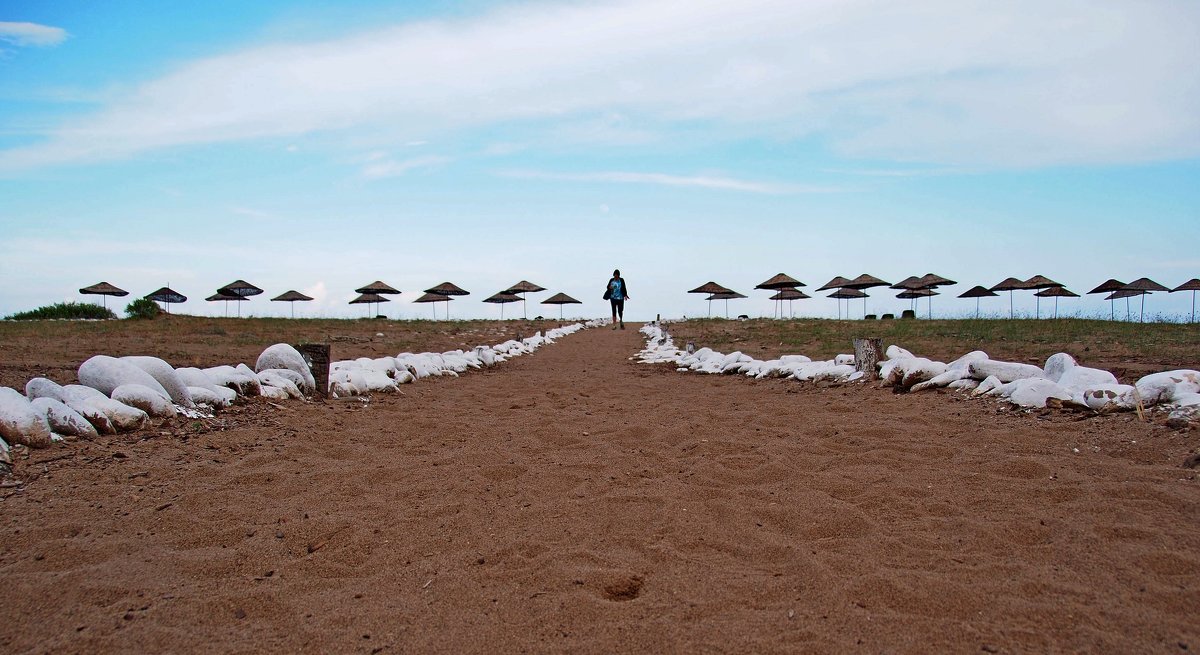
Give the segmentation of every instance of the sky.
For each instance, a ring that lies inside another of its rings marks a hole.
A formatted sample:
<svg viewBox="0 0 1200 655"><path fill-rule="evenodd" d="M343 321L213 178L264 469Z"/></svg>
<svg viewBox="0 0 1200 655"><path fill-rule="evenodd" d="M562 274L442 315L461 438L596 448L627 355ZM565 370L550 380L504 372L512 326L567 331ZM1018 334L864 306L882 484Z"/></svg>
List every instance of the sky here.
<svg viewBox="0 0 1200 655"><path fill-rule="evenodd" d="M686 291L712 280L751 297L729 304L731 314L772 315L773 303L753 286L782 271L806 283L814 299L795 303L796 315L836 317L838 304L813 291L833 277L869 273L890 282L931 272L957 280L932 302L935 317L974 314L975 302L954 297L974 285L1043 274L1082 294L1113 276L1126 282L1145 275L1171 288L1200 275L1200 5L1194 1L940 0L906 3L879 0L316 2L0 1L0 316L58 301L92 300L76 290L104 279L140 297L166 284L190 298L173 311L223 316L225 306L202 300L224 284L244 278L267 291L242 307L242 315L287 315L289 306L265 300L293 288L317 298L296 307L298 317L356 317L366 310L347 304L356 288L379 279L405 292L382 310L392 318L430 318L431 307L410 303L426 288L450 280L472 293L451 303L451 317L497 317L499 309L480 300L523 279L549 289L529 296L528 315L558 313L535 302L562 291L583 301L570 315L605 316L604 286L615 267L628 279L628 318L705 316L707 303ZM1151 295L1146 313L1187 318L1191 293ZM1060 302L1060 313L1108 314L1100 295ZM909 303L873 288L867 312L898 312ZM1008 298L986 298L983 312L1008 313ZM1035 311L1032 292L1015 294L1017 312Z"/></svg>

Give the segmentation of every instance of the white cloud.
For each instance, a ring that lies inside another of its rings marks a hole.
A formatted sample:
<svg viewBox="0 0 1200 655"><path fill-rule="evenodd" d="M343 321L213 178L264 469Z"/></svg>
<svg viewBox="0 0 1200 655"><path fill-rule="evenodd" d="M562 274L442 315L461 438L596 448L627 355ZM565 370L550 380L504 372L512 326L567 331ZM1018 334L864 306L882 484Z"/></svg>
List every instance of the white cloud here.
<svg viewBox="0 0 1200 655"><path fill-rule="evenodd" d="M713 175L697 175L687 176L659 173L613 171L581 173L563 173L522 170L498 171L499 176L520 179L530 179L591 182L650 184L665 186L703 188L763 194L824 193L844 191L838 188L796 185L753 181Z"/></svg>
<svg viewBox="0 0 1200 655"><path fill-rule="evenodd" d="M400 161L395 161L385 156L373 156L379 153L372 153L368 164L363 167L362 175L368 179L377 179L401 176L414 169L437 167L453 161L450 157L433 155L412 158Z"/></svg>
<svg viewBox="0 0 1200 655"><path fill-rule="evenodd" d="M54 46L63 42L68 36L67 31L61 28L26 22L6 22L0 21L0 42L2 42L21 47L36 46L41 47Z"/></svg>
<svg viewBox="0 0 1200 655"><path fill-rule="evenodd" d="M597 138L646 139L640 125L653 124L658 132L697 124L710 139L725 135L786 140L815 134L845 156L963 165L1004 166L1145 161L1200 156L1200 83L1192 67L1200 57L1200 4L1167 0L1079 2L958 0L900 3L882 0L689 0L512 5L472 18L409 23L320 42L270 45L197 60L138 87L127 97L90 116L68 120L38 144L0 152L0 169L122 157L161 147L350 129L386 132L402 143L430 134L517 122L575 126ZM590 125L586 119L597 116L620 119Z"/></svg>

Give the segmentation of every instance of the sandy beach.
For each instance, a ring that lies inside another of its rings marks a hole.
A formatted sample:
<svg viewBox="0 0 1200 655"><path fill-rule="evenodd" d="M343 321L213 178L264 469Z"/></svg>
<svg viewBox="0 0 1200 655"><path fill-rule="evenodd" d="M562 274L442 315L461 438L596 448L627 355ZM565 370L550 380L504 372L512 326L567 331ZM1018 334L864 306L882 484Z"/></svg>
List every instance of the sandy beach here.
<svg viewBox="0 0 1200 655"><path fill-rule="evenodd" d="M685 374L627 359L643 345L637 331L587 330L494 369L404 386L402 395L272 406L259 399L202 422L179 419L153 430L38 451L15 467L26 486L2 490L0 648L6 652L495 652L1180 652L1200 645L1194 610L1200 602L1200 486L1182 462L1195 446L1195 435L1125 415L1103 417L1015 411L949 394L899 395L864 385L822 388L785 381Z"/></svg>

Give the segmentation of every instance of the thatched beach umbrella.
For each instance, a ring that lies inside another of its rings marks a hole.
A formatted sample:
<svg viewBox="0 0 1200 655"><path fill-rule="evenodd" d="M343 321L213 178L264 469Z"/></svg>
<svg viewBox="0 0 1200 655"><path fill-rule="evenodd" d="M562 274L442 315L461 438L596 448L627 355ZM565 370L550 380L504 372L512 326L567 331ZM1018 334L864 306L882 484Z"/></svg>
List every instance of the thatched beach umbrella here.
<svg viewBox="0 0 1200 655"><path fill-rule="evenodd" d="M1039 297L1055 297L1055 303L1054 318L1057 319L1058 301L1059 297L1079 297L1079 295L1066 289L1064 286L1057 286L1055 287L1049 287L1036 293L1035 296Z"/></svg>
<svg viewBox="0 0 1200 655"><path fill-rule="evenodd" d="M729 316L728 307L728 301L732 299L745 299L747 296L731 290L712 294L706 299L710 301L715 300L725 300L726 316L727 320Z"/></svg>
<svg viewBox="0 0 1200 655"><path fill-rule="evenodd" d="M294 318L294 303L298 301L312 301L313 298L294 290L290 290L276 297L271 299L271 301L288 302L291 307L291 317Z"/></svg>
<svg viewBox="0 0 1200 655"><path fill-rule="evenodd" d="M79 294L90 295L102 295L102 304L106 309L106 300L108 296L121 297L128 295L128 292L109 283L103 281L93 285L79 289Z"/></svg>
<svg viewBox="0 0 1200 655"><path fill-rule="evenodd" d="M1013 306L1013 291L1026 289L1025 282L1014 277L1010 277L991 287L990 290L994 292L999 291L1008 291L1010 295L1010 319L1015 317Z"/></svg>
<svg viewBox="0 0 1200 655"><path fill-rule="evenodd" d="M240 279L221 287L217 290L217 294L232 295L240 296L244 300L252 296L258 295L263 293L263 289L257 287L243 280ZM238 315L240 318L240 303L238 306Z"/></svg>
<svg viewBox="0 0 1200 655"><path fill-rule="evenodd" d="M443 283L425 290L425 293L431 293L454 297L470 295L469 292L450 282L443 282ZM447 301L446 309L448 318L449 301Z"/></svg>
<svg viewBox="0 0 1200 655"><path fill-rule="evenodd" d="M975 286L957 297L962 298L975 298L977 301L976 319L979 317L979 298L984 297L997 296L998 294L980 285Z"/></svg>
<svg viewBox="0 0 1200 655"><path fill-rule="evenodd" d="M523 309L523 318L527 318L525 294L546 291L545 287L523 280L515 285L506 289L504 293L517 295L522 303Z"/></svg>
<svg viewBox="0 0 1200 655"><path fill-rule="evenodd" d="M843 284L843 288L858 290L864 290L870 288L883 286L886 287L889 283L871 275L865 273ZM868 295L864 293L862 297L864 302L864 318L867 311L867 301ZM849 302L847 302L847 319L848 317L848 310Z"/></svg>
<svg viewBox="0 0 1200 655"><path fill-rule="evenodd" d="M817 291L822 291L832 289L838 289L842 288L852 280L841 276L836 276L824 285L818 288Z"/></svg>
<svg viewBox="0 0 1200 655"><path fill-rule="evenodd" d="M247 298L240 295L218 291L217 293L206 298L205 300L211 302L221 301L225 302L225 316L228 317L228 301L235 301L239 302L248 300ZM239 317L240 315L240 305L238 305L239 309Z"/></svg>
<svg viewBox="0 0 1200 655"><path fill-rule="evenodd" d="M1112 294L1112 292L1117 291L1125 287L1126 283L1120 281L1115 279L1110 279L1086 293L1091 294L1105 293ZM1110 294L1109 298L1110 302L1110 320L1115 320L1115 301ZM1128 314L1128 305L1127 312Z"/></svg>
<svg viewBox="0 0 1200 655"><path fill-rule="evenodd" d="M811 297L795 288L785 288L780 290L769 299L782 302L786 299L789 303L789 313L794 319L794 312L792 309L792 301L799 299L807 299Z"/></svg>
<svg viewBox="0 0 1200 655"><path fill-rule="evenodd" d="M801 286L806 286L805 284L783 273L779 273L760 284L755 286L755 289L771 290L794 289ZM779 315L782 316L782 301L778 302Z"/></svg>
<svg viewBox="0 0 1200 655"><path fill-rule="evenodd" d="M564 293L558 293L545 300L541 301L541 304L549 304L558 305L560 308L560 321L562 320L563 310L563 305L568 304L583 304L578 300Z"/></svg>
<svg viewBox="0 0 1200 655"><path fill-rule="evenodd" d="M398 295L402 292L381 281L378 280L372 283L356 289L355 292L364 295L376 296L391 295ZM388 299L383 299L378 301L372 300L363 304L377 304L381 302L388 302ZM378 306L375 311L378 315Z"/></svg>
<svg viewBox="0 0 1200 655"><path fill-rule="evenodd" d="M501 291L483 300L484 303L497 304L501 305L501 321L504 317L504 305L513 302L523 302L521 297L506 291Z"/></svg>
<svg viewBox="0 0 1200 655"><path fill-rule="evenodd" d="M1148 278L1145 277L1135 280L1121 289L1124 291L1139 291L1144 293L1141 294L1141 305L1140 322L1144 322L1144 308L1145 296L1152 292L1160 291L1169 292L1168 288Z"/></svg>
<svg viewBox="0 0 1200 655"><path fill-rule="evenodd" d="M169 304L183 303L187 301L187 297L167 287L163 287L143 297L144 298L167 305L166 311L169 313Z"/></svg>
<svg viewBox="0 0 1200 655"><path fill-rule="evenodd" d="M1171 290L1171 292L1192 291L1192 306L1190 322L1195 322L1195 305L1196 291L1200 289L1200 279L1194 278L1186 282Z"/></svg>
<svg viewBox="0 0 1200 655"><path fill-rule="evenodd" d="M1024 282L1024 289L1035 290L1040 290L1058 287L1063 287L1064 285L1041 275L1035 275ZM1040 318L1040 294L1035 294L1037 304L1035 318Z"/></svg>
<svg viewBox="0 0 1200 655"><path fill-rule="evenodd" d="M1129 305L1129 298L1143 296L1149 292L1144 291L1123 289L1119 289L1110 293L1104 300L1114 301L1117 299L1126 299L1127 310L1126 313L1126 321L1130 320L1131 312Z"/></svg>
<svg viewBox="0 0 1200 655"><path fill-rule="evenodd" d="M357 304L364 304L368 305L368 314L370 314L370 305L385 302L390 302L390 299L376 293L361 293L359 296L348 302L352 305ZM378 308L375 313L378 314Z"/></svg>
<svg viewBox="0 0 1200 655"><path fill-rule="evenodd" d="M690 294L701 294L710 295L718 293L730 293L732 290L712 281L706 283L687 292ZM709 298L708 309L708 316L711 317L711 298Z"/></svg>
<svg viewBox="0 0 1200 655"><path fill-rule="evenodd" d="M449 296L444 294L427 292L423 295L412 302L417 303L429 303L446 302L447 306L446 315L448 320L448 303L453 299ZM434 320L436 320L436 307L434 304L433 311Z"/></svg>
<svg viewBox="0 0 1200 655"><path fill-rule="evenodd" d="M827 297L838 299L838 318L841 319L841 300L845 299L847 303L846 317L849 318L849 300L859 298L867 298L868 294L861 290L850 288L840 288Z"/></svg>

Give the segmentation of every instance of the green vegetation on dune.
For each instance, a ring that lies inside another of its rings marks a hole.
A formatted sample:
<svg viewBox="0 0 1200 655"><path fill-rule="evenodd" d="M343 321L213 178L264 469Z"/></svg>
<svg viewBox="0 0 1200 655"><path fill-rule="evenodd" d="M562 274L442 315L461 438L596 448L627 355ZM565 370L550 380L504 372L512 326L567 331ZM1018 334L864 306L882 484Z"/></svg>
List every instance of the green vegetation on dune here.
<svg viewBox="0 0 1200 655"><path fill-rule="evenodd" d="M118 317L111 311L102 306L86 303L65 302L48 305L24 312L18 312L8 316L6 320L79 320L86 319L91 320L114 319Z"/></svg>

